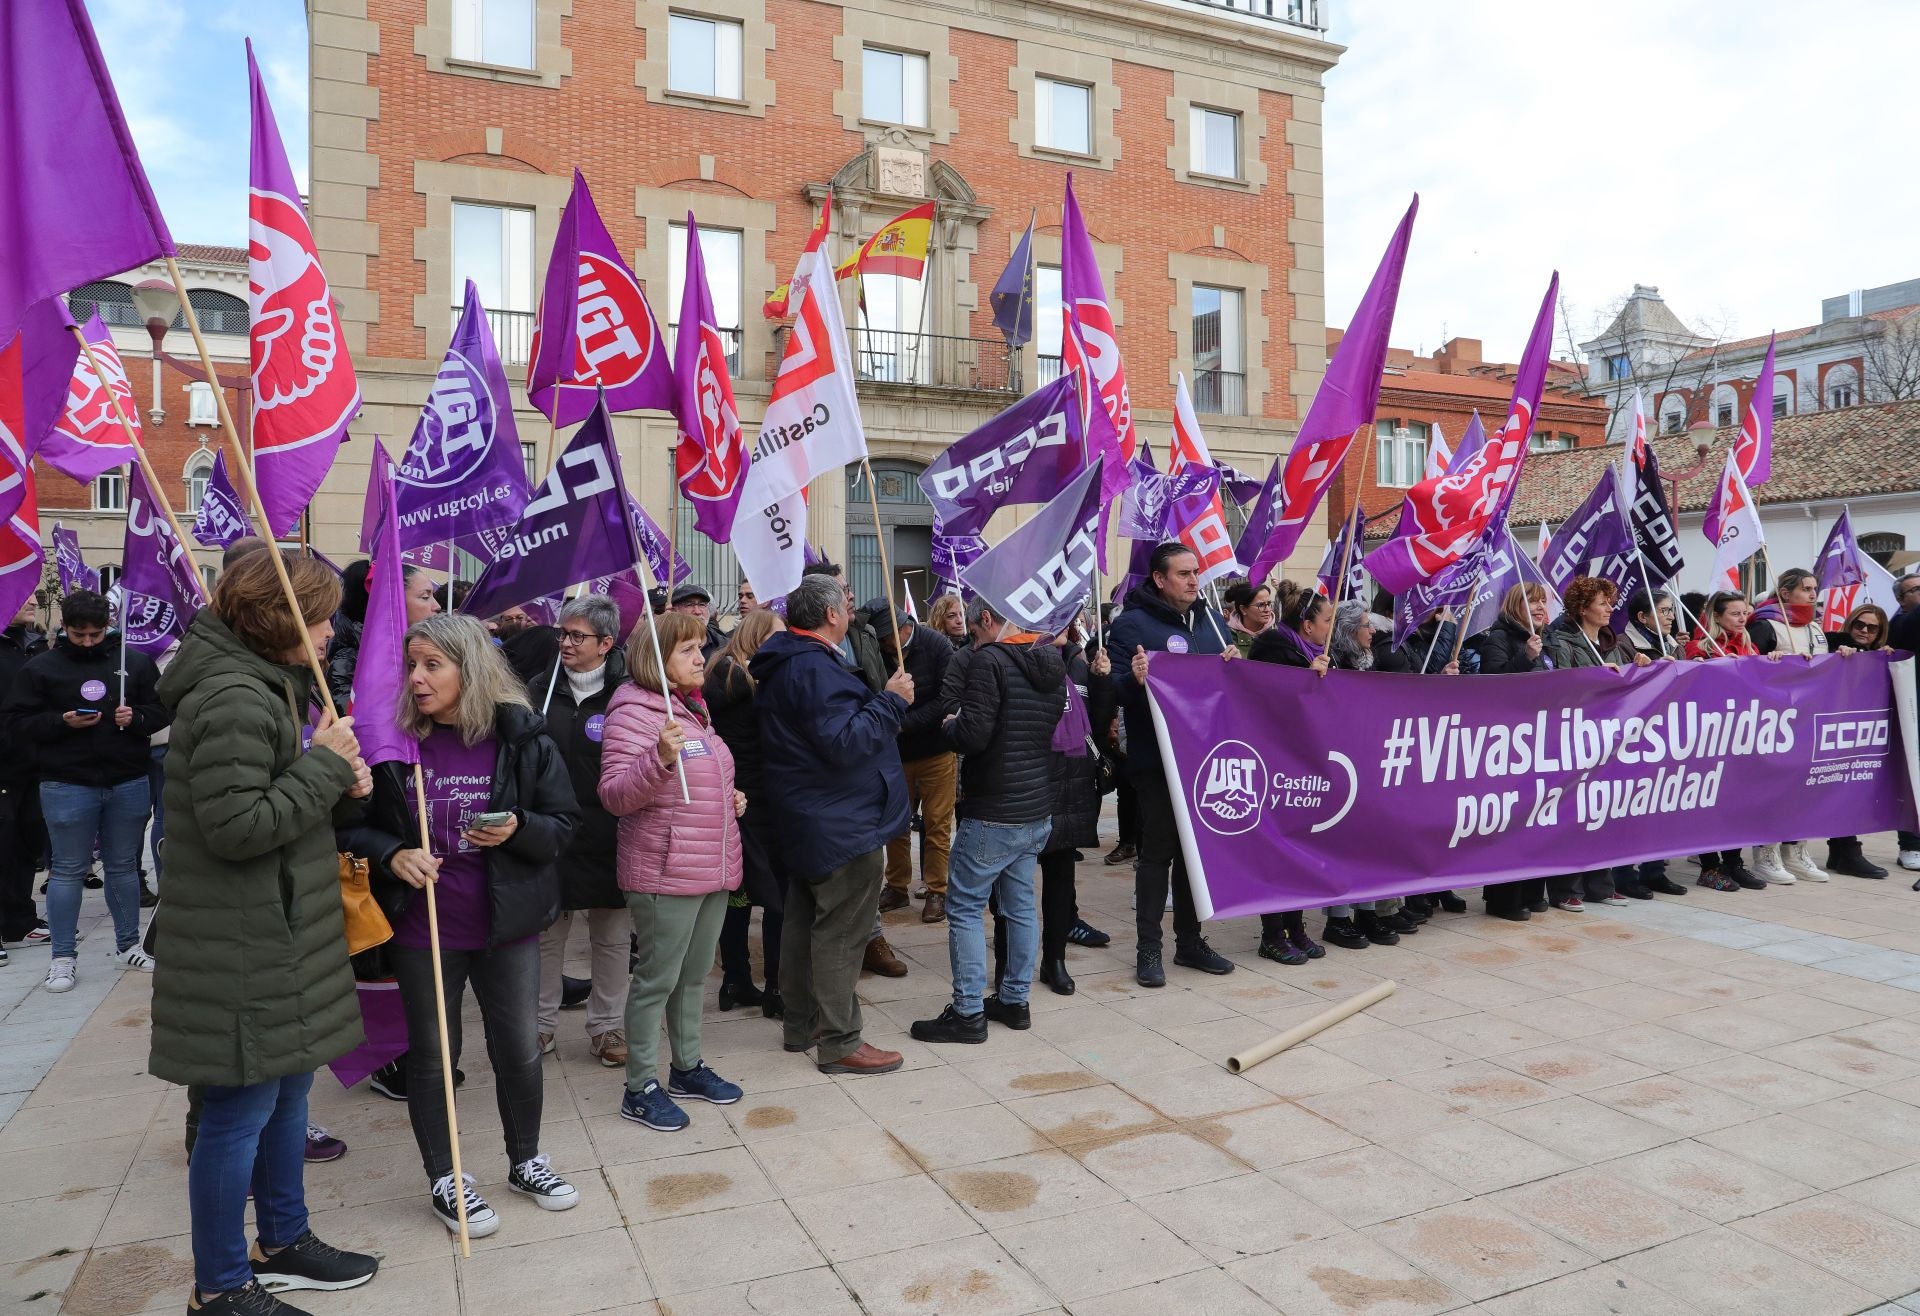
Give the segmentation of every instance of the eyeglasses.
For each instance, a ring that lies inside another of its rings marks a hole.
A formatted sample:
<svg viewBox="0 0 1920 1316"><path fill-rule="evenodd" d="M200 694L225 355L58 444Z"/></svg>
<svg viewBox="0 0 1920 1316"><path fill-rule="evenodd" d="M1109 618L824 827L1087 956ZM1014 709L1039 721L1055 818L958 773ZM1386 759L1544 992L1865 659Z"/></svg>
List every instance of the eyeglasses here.
<svg viewBox="0 0 1920 1316"><path fill-rule="evenodd" d="M1272 611L1275 605L1270 601L1257 601L1249 605L1249 610L1257 610Z"/></svg>
<svg viewBox="0 0 1920 1316"><path fill-rule="evenodd" d="M561 631L560 640L561 645L586 645L607 637L601 633L570 630Z"/></svg>

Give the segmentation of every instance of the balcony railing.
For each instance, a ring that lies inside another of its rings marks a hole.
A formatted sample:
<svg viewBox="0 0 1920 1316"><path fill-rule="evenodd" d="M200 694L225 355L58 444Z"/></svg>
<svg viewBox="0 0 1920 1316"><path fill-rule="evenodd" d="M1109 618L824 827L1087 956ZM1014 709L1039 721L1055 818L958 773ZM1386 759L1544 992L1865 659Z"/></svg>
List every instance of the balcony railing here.
<svg viewBox="0 0 1920 1316"><path fill-rule="evenodd" d="M720 328L718 332L727 350L726 358L728 371L731 378L737 381L741 375L743 344L743 331L738 328ZM669 328L671 342L677 343L678 325L673 323Z"/></svg>
<svg viewBox="0 0 1920 1316"><path fill-rule="evenodd" d="M1235 416L1246 415L1246 374L1212 369L1200 369L1195 372L1193 398L1195 409L1197 413Z"/></svg>
<svg viewBox="0 0 1920 1316"><path fill-rule="evenodd" d="M532 312L509 311L486 309L486 314L502 363L506 365L526 365L530 359L535 316ZM452 309L456 323L463 308L455 305Z"/></svg>
<svg viewBox="0 0 1920 1316"><path fill-rule="evenodd" d="M1058 379L1064 370L1062 356L1041 354L1037 356L1036 387L1047 385Z"/></svg>
<svg viewBox="0 0 1920 1316"><path fill-rule="evenodd" d="M1277 22L1284 22L1316 30L1323 30L1320 0L1186 0L1201 7L1227 10Z"/></svg>
<svg viewBox="0 0 1920 1316"><path fill-rule="evenodd" d="M1019 354L1009 350L1002 338L976 339L903 331L856 328L850 336L857 378L866 383L940 388L989 393L1017 393L1022 390ZM783 326L776 331L774 361L778 361L791 327Z"/></svg>

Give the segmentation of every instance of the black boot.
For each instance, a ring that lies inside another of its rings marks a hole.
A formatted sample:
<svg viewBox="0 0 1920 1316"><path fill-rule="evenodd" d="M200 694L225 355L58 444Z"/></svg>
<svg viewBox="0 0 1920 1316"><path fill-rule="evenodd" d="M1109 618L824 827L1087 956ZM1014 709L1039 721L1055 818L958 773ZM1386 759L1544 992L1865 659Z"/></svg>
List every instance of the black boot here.
<svg viewBox="0 0 1920 1316"><path fill-rule="evenodd" d="M1869 879L1883 879L1888 876L1888 870L1873 863L1865 856L1860 842L1856 839L1848 841L1837 840L1829 842L1826 869L1831 873Z"/></svg>
<svg viewBox="0 0 1920 1316"><path fill-rule="evenodd" d="M1377 945L1396 945L1399 940L1399 935L1388 922L1372 911L1357 911L1355 917L1355 924L1367 940Z"/></svg>
<svg viewBox="0 0 1920 1316"><path fill-rule="evenodd" d="M763 1004L763 993L750 982L738 983L728 983L723 981L718 991L718 1007L722 1012L730 1011L737 1006L750 1006Z"/></svg>
<svg viewBox="0 0 1920 1316"><path fill-rule="evenodd" d="M1467 912L1467 902L1450 890L1437 893L1439 907L1445 912L1458 914Z"/></svg>
<svg viewBox="0 0 1920 1316"><path fill-rule="evenodd" d="M1357 928L1353 920L1346 918L1329 918L1323 931L1321 940L1350 950L1364 950L1371 944L1369 938Z"/></svg>
<svg viewBox="0 0 1920 1316"><path fill-rule="evenodd" d="M935 1019L912 1022L909 1034L916 1040L931 1043L954 1043L977 1044L984 1043L988 1038L987 1018L984 1012L968 1016L959 1014L950 1004Z"/></svg>
<svg viewBox="0 0 1920 1316"><path fill-rule="evenodd" d="M780 1019L784 1017L784 1003L780 992L776 987L769 985L761 994L761 1006L763 1017L770 1019Z"/></svg>
<svg viewBox="0 0 1920 1316"><path fill-rule="evenodd" d="M1405 899L1402 912L1409 915L1420 923L1426 923L1432 916L1436 907L1431 896L1414 896Z"/></svg>
<svg viewBox="0 0 1920 1316"><path fill-rule="evenodd" d="M1073 995L1076 990L1075 982L1066 969L1064 958L1043 958L1038 976L1040 981L1056 994L1063 995Z"/></svg>

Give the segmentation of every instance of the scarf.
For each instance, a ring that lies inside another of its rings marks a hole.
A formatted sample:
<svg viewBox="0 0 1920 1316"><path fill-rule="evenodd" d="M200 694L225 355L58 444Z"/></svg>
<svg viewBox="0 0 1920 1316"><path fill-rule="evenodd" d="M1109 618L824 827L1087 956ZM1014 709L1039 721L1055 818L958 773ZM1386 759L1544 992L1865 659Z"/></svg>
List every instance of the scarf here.
<svg viewBox="0 0 1920 1316"><path fill-rule="evenodd" d="M1275 628L1285 633L1293 639L1310 660L1322 656L1325 652L1325 647L1311 642L1300 632L1283 622L1275 622Z"/></svg>
<svg viewBox="0 0 1920 1316"><path fill-rule="evenodd" d="M1791 604L1787 606L1786 611L1789 624L1796 627L1803 627L1813 624L1815 609L1812 603L1807 604Z"/></svg>

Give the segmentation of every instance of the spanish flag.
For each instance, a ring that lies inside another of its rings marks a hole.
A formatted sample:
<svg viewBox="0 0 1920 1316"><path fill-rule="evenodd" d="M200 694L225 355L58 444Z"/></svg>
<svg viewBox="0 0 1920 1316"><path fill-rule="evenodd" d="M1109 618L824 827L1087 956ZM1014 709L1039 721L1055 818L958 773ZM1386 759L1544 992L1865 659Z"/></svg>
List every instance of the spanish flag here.
<svg viewBox="0 0 1920 1316"><path fill-rule="evenodd" d="M935 202L929 201L900 215L882 227L836 270L836 278L843 279L857 274L886 274L915 279L922 278L927 260L935 211Z"/></svg>
<svg viewBox="0 0 1920 1316"><path fill-rule="evenodd" d="M824 198L818 221L810 233L802 254L802 259L824 243L829 230L832 211L832 198L830 189ZM763 305L763 316L768 319L783 319L788 315L791 287L790 283L783 283L775 288L767 297Z"/></svg>

